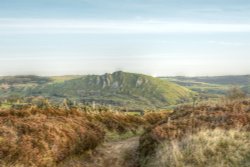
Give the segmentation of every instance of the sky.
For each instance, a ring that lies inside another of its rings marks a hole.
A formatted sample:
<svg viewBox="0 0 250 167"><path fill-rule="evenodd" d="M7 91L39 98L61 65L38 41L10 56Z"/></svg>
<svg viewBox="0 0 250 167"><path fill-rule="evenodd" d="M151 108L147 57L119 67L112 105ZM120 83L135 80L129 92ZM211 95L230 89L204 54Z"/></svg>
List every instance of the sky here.
<svg viewBox="0 0 250 167"><path fill-rule="evenodd" d="M148 74L154 76L173 76L177 75L192 76L237 75L250 74L250 0L245 0L0 0L0 75L44 75L101 74L120 70L131 72Z"/></svg>

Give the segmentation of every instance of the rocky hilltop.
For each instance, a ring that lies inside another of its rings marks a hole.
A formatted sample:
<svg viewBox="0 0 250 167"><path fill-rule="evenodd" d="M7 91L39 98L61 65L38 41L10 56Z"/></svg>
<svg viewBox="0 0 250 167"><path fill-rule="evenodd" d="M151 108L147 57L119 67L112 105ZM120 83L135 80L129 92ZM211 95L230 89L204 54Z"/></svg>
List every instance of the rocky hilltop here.
<svg viewBox="0 0 250 167"><path fill-rule="evenodd" d="M108 105L123 106L131 108L148 108L163 107L169 105L176 104L187 100L191 91L185 88L174 83L149 76L141 74L130 73L120 71L110 74L107 73L103 75L89 75L59 83L48 84L37 87L29 91L28 95L38 96L39 95L45 96L54 99L67 98L84 103L91 103L93 102L101 104Z"/></svg>

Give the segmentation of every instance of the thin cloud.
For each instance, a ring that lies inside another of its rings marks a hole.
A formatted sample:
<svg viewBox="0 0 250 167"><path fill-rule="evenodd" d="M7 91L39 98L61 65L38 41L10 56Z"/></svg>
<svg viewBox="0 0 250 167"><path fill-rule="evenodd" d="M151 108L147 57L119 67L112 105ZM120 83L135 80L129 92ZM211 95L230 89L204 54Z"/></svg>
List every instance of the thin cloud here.
<svg viewBox="0 0 250 167"><path fill-rule="evenodd" d="M212 40L207 42L210 44L220 45L229 46L249 46L250 44L250 43L246 43L236 42L222 41L214 41Z"/></svg>
<svg viewBox="0 0 250 167"><path fill-rule="evenodd" d="M231 33L246 32L250 32L250 24L210 24L206 23L184 22L172 22L152 20L134 20L130 21L126 20L125 21L109 20L104 21L104 20L99 21L97 20L74 20L44 19L0 19L0 31L2 34L7 33L49 33L53 34L64 33L76 34L93 33L115 33L119 34L126 33L130 34L151 33L159 34L164 33L226 33L233 32Z"/></svg>

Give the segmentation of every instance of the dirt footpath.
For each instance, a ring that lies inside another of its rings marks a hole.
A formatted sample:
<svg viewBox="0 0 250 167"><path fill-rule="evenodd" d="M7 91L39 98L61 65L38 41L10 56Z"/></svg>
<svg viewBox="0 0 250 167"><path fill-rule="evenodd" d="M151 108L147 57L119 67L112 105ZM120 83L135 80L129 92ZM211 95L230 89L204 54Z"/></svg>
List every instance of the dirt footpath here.
<svg viewBox="0 0 250 167"><path fill-rule="evenodd" d="M115 142L109 142L105 143L101 146L100 146L95 150L83 156L75 158L71 158L67 160L61 165L58 166L63 167L94 167L138 167L138 163L137 162L138 158L137 154L137 150L139 143L139 137L133 137L131 138Z"/></svg>

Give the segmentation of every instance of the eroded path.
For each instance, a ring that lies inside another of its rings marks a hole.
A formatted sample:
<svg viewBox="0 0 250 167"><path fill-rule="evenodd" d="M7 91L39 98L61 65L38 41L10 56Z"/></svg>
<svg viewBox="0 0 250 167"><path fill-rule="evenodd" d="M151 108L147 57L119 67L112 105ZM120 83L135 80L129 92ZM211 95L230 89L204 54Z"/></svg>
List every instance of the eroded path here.
<svg viewBox="0 0 250 167"><path fill-rule="evenodd" d="M71 158L66 161L61 165L58 165L63 167L65 166L70 167L68 166L75 167L138 167L137 158L137 150L139 143L139 137L133 137L131 138L115 142L111 142L105 143L101 146L100 146L95 150L84 155L85 156Z"/></svg>

